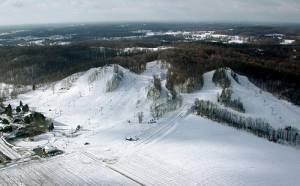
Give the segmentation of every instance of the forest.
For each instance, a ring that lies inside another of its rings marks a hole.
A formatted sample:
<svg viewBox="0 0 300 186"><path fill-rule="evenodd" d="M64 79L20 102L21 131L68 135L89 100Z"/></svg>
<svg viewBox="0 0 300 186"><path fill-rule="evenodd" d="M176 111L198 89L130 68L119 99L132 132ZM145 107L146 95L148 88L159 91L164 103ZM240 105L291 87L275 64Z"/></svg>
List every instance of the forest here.
<svg viewBox="0 0 300 186"><path fill-rule="evenodd" d="M117 41L110 41L88 42L64 46L29 46L25 47L13 46L0 46L0 82L11 84L24 85L33 85L46 83L56 81L64 78L74 73L84 71L94 67L99 67L110 64L118 64L134 72L139 73L143 72L148 61L160 60L169 67L167 78L167 88L171 91L176 92L177 85L185 85L185 92L191 92L202 87L202 74L215 69L227 67L242 75L246 75L255 84L281 98L286 99L300 106L300 45L285 46L277 45L255 45L245 44L241 45L199 42L185 43L175 43L166 45L169 49L153 51L119 52L126 47L138 46L145 47L157 47L160 43L153 42L149 46L150 39L139 39L134 40Z"/></svg>
<svg viewBox="0 0 300 186"><path fill-rule="evenodd" d="M193 78L196 85L201 81L200 75L208 71L209 71L224 67L230 68L234 71L242 75L246 75L254 84L272 93L281 98L286 99L298 105L300 104L300 51L300 47L298 46L289 47L279 46L265 46L237 45L239 46L220 44L211 44L195 43L191 44L177 44L174 49L162 52L158 58L171 64L171 67L169 71L168 82L167 81L168 88L172 88L173 84L183 83L188 78ZM265 51L265 53L257 52L258 49Z"/></svg>

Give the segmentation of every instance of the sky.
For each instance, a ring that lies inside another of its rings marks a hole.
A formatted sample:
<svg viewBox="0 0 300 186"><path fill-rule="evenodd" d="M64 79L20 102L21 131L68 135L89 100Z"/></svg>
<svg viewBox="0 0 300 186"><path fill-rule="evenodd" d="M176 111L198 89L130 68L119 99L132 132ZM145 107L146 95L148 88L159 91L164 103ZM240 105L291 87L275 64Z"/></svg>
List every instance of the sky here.
<svg viewBox="0 0 300 186"><path fill-rule="evenodd" d="M300 0L0 0L0 25L36 24L43 23L61 23L84 22L118 22L125 21L154 22L158 21L169 22L180 22L184 21L199 22L263 22L300 23Z"/></svg>

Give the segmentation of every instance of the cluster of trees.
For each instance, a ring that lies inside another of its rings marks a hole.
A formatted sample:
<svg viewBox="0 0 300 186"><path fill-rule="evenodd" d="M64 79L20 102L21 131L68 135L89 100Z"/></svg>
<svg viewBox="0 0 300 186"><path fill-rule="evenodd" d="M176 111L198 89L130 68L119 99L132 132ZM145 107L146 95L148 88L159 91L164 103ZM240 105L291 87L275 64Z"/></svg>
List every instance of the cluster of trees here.
<svg viewBox="0 0 300 186"><path fill-rule="evenodd" d="M10 117L12 117L13 111L12 106L9 104L6 108L5 106L5 110L3 114L5 114Z"/></svg>
<svg viewBox="0 0 300 186"><path fill-rule="evenodd" d="M24 117L24 122L25 124L29 124L33 123L40 124L46 122L46 117L42 114L38 112L34 112L32 113L31 113L28 115Z"/></svg>
<svg viewBox="0 0 300 186"><path fill-rule="evenodd" d="M189 93L195 90L198 90L202 88L203 84L203 77L202 75L198 75L200 76L196 78L194 77L188 77L186 81L182 84L180 84L173 86L176 88L174 88L176 92L183 93Z"/></svg>
<svg viewBox="0 0 300 186"><path fill-rule="evenodd" d="M261 137L265 138L271 141L279 143L285 143L296 146L300 146L300 134L299 130L293 127L288 127L281 129L274 129L269 123L262 119L254 119L249 117L245 117L235 113L231 112L226 109L219 108L218 105L211 102L197 99L193 108L197 115L203 116L215 121L220 122L232 127L250 132L255 135Z"/></svg>
<svg viewBox="0 0 300 186"><path fill-rule="evenodd" d="M143 112L138 112L137 115L139 124L141 124L143 122L144 114Z"/></svg>
<svg viewBox="0 0 300 186"><path fill-rule="evenodd" d="M25 113L29 112L29 106L27 104L23 105L23 104L20 100L20 105L16 107L15 111L17 112L15 113L21 113L21 112ZM5 111L2 113L5 114L10 117L14 116L13 115L13 109L11 105L10 104L5 107Z"/></svg>
<svg viewBox="0 0 300 186"><path fill-rule="evenodd" d="M155 89L158 89L156 90L161 91L162 89L161 85L161 81L159 77L155 75L153 77L153 82Z"/></svg>
<svg viewBox="0 0 300 186"><path fill-rule="evenodd" d="M113 75L111 80L107 81L106 88L106 92L111 92L117 89L120 83L123 78L124 75L122 70L119 69L118 65L114 65L113 68Z"/></svg>
<svg viewBox="0 0 300 186"><path fill-rule="evenodd" d="M88 80L88 84L91 84L100 78L103 77L104 74L106 70L104 67L103 69L95 70L90 76L89 74Z"/></svg>
<svg viewBox="0 0 300 186"><path fill-rule="evenodd" d="M231 81L228 77L225 69L224 68L220 68L216 70L213 75L212 81L217 85L223 88L224 89L229 88L231 85Z"/></svg>
<svg viewBox="0 0 300 186"><path fill-rule="evenodd" d="M3 100L4 102L4 96L3 98L0 94L0 109L4 107ZM1 111L0 110L0 112L1 112Z"/></svg>
<svg viewBox="0 0 300 186"><path fill-rule="evenodd" d="M191 45L187 45L186 47L180 47L176 46L175 48L162 51L159 53L158 58L164 63L168 63L169 65L167 76L167 81L166 86L170 91L175 92L177 86L178 91L189 93L195 90L202 89L203 83L202 74L206 72L213 69L213 67L206 68L210 65L205 62L201 60L203 53L199 50Z"/></svg>
<svg viewBox="0 0 300 186"><path fill-rule="evenodd" d="M20 101L19 106L16 107L16 112L18 113L22 112L25 113L29 112L29 108L28 104L23 105L23 103L24 102Z"/></svg>
<svg viewBox="0 0 300 186"><path fill-rule="evenodd" d="M14 131L13 130L12 126L10 125L8 124L10 124L8 120L4 118L0 118L0 123L4 124L2 125L5 125L0 127L0 131L5 133L10 132Z"/></svg>
<svg viewBox="0 0 300 186"><path fill-rule="evenodd" d="M156 102L153 103L150 108L150 111L153 118L158 119L162 117L163 115L167 113L175 110L182 106L182 98L178 96L177 95L176 99L172 99L168 100L167 101L162 103Z"/></svg>
<svg viewBox="0 0 300 186"><path fill-rule="evenodd" d="M240 98L236 99L232 99L232 90L230 88L226 88L224 89L223 89L220 96L218 96L218 102L222 103L223 104L227 107L229 107L237 111L245 113L245 109L242 102L241 102Z"/></svg>
<svg viewBox="0 0 300 186"><path fill-rule="evenodd" d="M4 118L0 118L0 122L3 124L8 125L9 123L9 121L8 120Z"/></svg>
<svg viewBox="0 0 300 186"><path fill-rule="evenodd" d="M162 89L161 85L161 81L159 77L155 76L153 76L153 80L151 81L149 86L147 88L147 98L151 99L156 100L160 97Z"/></svg>
<svg viewBox="0 0 300 186"><path fill-rule="evenodd" d="M227 107L229 107L237 111L245 113L245 109L242 102L241 102L240 98L236 99L232 99L232 94L233 92L230 87L231 87L231 81L228 76L226 70L227 69L221 68L219 69L218 69L214 72L212 80L215 84L223 88L221 93L218 97L218 101ZM231 75L235 81L239 82L237 74L236 74L233 72L231 72Z"/></svg>
<svg viewBox="0 0 300 186"><path fill-rule="evenodd" d="M48 130L50 131L54 129L54 125L48 121L44 115L38 112L30 112L29 107L26 103L25 106L20 100L20 104L14 109L10 104L5 107L4 106L4 111L0 114L4 114L8 116L7 119L0 118L0 122L5 125L0 128L1 133L2 132L14 132L15 136L18 137L29 137L41 134Z"/></svg>
<svg viewBox="0 0 300 186"><path fill-rule="evenodd" d="M54 127L53 123L50 123L42 113L36 112L31 112L31 113L27 115L23 118L24 122L24 125L20 127L17 128L15 133L15 137L19 138L27 137L31 137L42 134L43 133L47 131L50 131L54 129Z"/></svg>
<svg viewBox="0 0 300 186"><path fill-rule="evenodd" d="M117 64L118 64L136 73L142 73L146 68L146 63L149 62L153 61L158 59L158 53L156 52L147 52L146 51L136 54L122 56L118 56L114 57L110 60L110 63Z"/></svg>

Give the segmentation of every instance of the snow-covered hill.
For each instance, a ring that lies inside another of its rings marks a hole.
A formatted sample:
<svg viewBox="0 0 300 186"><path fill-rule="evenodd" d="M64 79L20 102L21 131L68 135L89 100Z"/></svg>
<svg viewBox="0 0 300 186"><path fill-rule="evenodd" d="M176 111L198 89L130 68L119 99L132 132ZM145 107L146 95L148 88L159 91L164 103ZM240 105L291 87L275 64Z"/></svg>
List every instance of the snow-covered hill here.
<svg viewBox="0 0 300 186"><path fill-rule="evenodd" d="M287 101L281 100L274 96L270 93L263 91L250 82L247 77L243 76L239 76L239 84L231 78L234 94L235 97L239 97L245 106L246 111L246 115L253 117L265 118L272 126L276 128L280 127L293 126L300 129L300 108Z"/></svg>
<svg viewBox="0 0 300 186"><path fill-rule="evenodd" d="M38 144L56 146L66 153L53 159L40 162L32 162L34 167L30 168L30 162L9 168L0 171L0 177L5 178L7 183L21 183L24 175L24 183L29 184L31 180L40 180L47 179L46 184L76 184L74 174L79 184L88 184L95 185L99 184L99 175L109 175L104 182L112 185L116 183L126 185L142 184L147 185L297 185L300 181L299 173L300 167L299 150L291 147L273 143L246 132L231 128L193 114L191 108L196 98L211 101L217 104L217 96L223 91L212 82L213 71L204 74L204 86L201 90L188 94L181 94L182 103L170 106L170 94L165 87L166 69L161 68L160 62L151 62L144 73L137 75L121 67L108 67L93 69L86 72L75 74L63 80L35 91L20 95L17 100L11 100L10 103L17 104L20 100L27 103L56 121L54 131L50 133L36 137L34 141L19 141L16 145L20 147L29 149ZM239 84L232 79L233 97L240 98L245 107L246 112L237 114L258 118L263 118L276 128L291 125L300 129L300 108L288 102L278 99L269 93L262 91L250 82L246 77L238 76ZM159 97L151 97L147 96L153 84L153 74L161 78L161 91ZM174 108L158 119L153 117L153 105L166 105L166 108ZM47 170L51 176L53 171L64 172L64 176L48 177ZM83 128L75 135L70 135L79 124ZM26 170L38 173L29 175L32 179L25 179ZM143 113L143 121L139 124L139 116ZM126 141L129 137L140 140L134 141ZM75 164L80 164L80 171L76 168ZM101 172L98 174L92 173L97 170ZM66 177L71 181L62 181ZM40 182L32 182L36 185Z"/></svg>

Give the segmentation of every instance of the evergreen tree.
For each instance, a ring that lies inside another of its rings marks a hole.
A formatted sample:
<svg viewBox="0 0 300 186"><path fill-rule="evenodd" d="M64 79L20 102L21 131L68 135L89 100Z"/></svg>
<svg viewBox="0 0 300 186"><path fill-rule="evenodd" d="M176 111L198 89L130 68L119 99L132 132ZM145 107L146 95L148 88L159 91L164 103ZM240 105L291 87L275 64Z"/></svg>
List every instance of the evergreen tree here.
<svg viewBox="0 0 300 186"><path fill-rule="evenodd" d="M5 112L7 116L12 117L12 108L10 104L5 108Z"/></svg>
<svg viewBox="0 0 300 186"><path fill-rule="evenodd" d="M22 111L25 113L29 112L29 106L27 104L22 107Z"/></svg>
<svg viewBox="0 0 300 186"><path fill-rule="evenodd" d="M158 91L161 91L162 87L161 89L161 81L159 77L155 76L153 76L154 86Z"/></svg>
<svg viewBox="0 0 300 186"><path fill-rule="evenodd" d="M17 108L16 106L16 112L19 113L21 112L21 109L19 105Z"/></svg>
<svg viewBox="0 0 300 186"><path fill-rule="evenodd" d="M8 123L10 122L6 119L2 119L2 123L6 125L10 124Z"/></svg>
<svg viewBox="0 0 300 186"><path fill-rule="evenodd" d="M53 131L54 129L54 124L52 123L50 123L49 128L48 126L49 131Z"/></svg>
<svg viewBox="0 0 300 186"><path fill-rule="evenodd" d="M231 82L227 75L226 70L222 68L218 69L217 69L213 75L212 81L217 85L222 87L223 89L228 88L231 86Z"/></svg>
<svg viewBox="0 0 300 186"><path fill-rule="evenodd" d="M26 116L24 119L24 123L26 124L30 124L31 123L31 119L30 116Z"/></svg>
<svg viewBox="0 0 300 186"><path fill-rule="evenodd" d="M3 105L4 98L1 97L1 94L0 97L0 109L3 108L4 108L4 103ZM0 114L1 114L1 113L0 112Z"/></svg>
<svg viewBox="0 0 300 186"><path fill-rule="evenodd" d="M143 118L144 116L143 112L139 112L138 115L138 120L140 124L143 122Z"/></svg>

